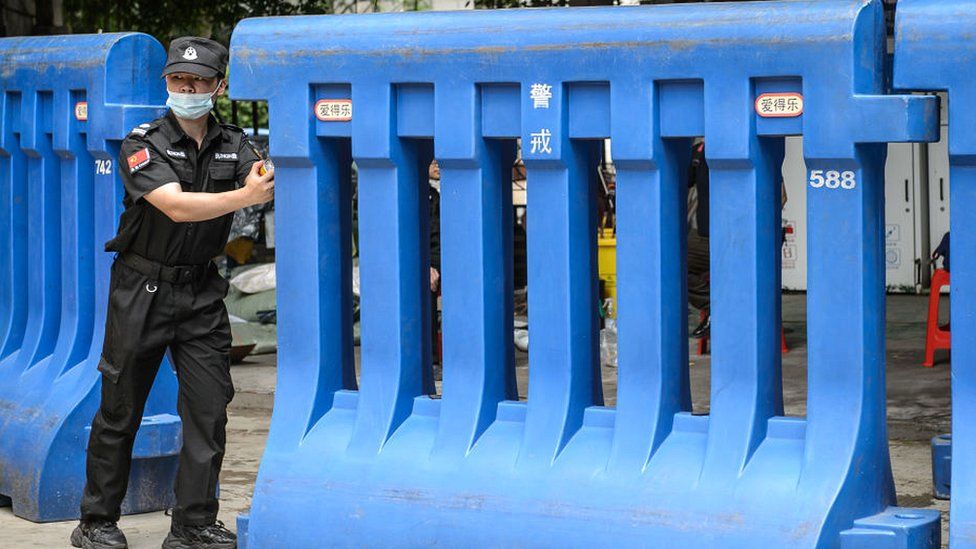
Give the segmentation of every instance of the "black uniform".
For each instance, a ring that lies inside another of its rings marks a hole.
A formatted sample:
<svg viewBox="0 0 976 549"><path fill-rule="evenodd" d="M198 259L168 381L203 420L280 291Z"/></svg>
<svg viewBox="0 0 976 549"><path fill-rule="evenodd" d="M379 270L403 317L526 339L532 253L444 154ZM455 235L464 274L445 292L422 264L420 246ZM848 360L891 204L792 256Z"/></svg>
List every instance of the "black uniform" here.
<svg viewBox="0 0 976 549"><path fill-rule="evenodd" d="M103 374L100 409L93 420L88 449L87 482L81 506L83 520L118 520L130 470L133 441L143 413L144 406L165 351L169 348L179 381L178 411L182 421L183 441L175 487L177 504L172 520L188 526L213 524L217 514L216 488L225 446L226 408L234 393L229 370L230 326L223 300L229 287L210 259L222 252L232 224L233 213L199 223L176 223L144 199L144 195L163 185L178 181L187 192L225 192L242 185L257 155L238 127L218 124L212 117L200 149L183 131L171 111L166 116L133 129L121 146L119 165L125 187L124 210L117 236L106 244L106 250L118 252L111 271L110 294L100 370Z"/></svg>
<svg viewBox="0 0 976 549"><path fill-rule="evenodd" d="M688 299L690 304L697 309L707 313L710 308L710 280L709 223L709 172L704 152L704 142L694 145L689 173L689 188L694 187L697 192L697 205L696 214L697 230L689 229L687 244L687 271Z"/></svg>

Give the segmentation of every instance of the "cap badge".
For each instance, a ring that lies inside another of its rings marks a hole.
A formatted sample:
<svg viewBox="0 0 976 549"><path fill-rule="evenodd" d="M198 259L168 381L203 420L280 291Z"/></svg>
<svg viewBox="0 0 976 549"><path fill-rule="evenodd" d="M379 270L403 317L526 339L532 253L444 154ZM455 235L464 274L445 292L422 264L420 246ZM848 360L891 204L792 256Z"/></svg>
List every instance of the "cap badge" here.
<svg viewBox="0 0 976 549"><path fill-rule="evenodd" d="M197 59L197 53L194 47L187 47L182 57L187 60L193 61Z"/></svg>

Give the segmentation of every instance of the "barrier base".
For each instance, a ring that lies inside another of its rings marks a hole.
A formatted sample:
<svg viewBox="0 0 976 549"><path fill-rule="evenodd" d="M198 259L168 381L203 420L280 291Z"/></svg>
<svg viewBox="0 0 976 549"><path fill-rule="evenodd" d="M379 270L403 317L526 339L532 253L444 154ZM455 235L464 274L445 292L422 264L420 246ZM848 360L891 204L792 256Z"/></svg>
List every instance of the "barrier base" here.
<svg viewBox="0 0 976 549"><path fill-rule="evenodd" d="M79 519L81 498L85 480L86 445L91 427L86 424L81 441L73 440L68 429L60 431L49 445L43 446L47 455L60 454L63 459L47 463L36 481L24 483L17 481L16 469L8 468L4 472L0 506L10 506L15 516L34 522L47 522ZM133 457L127 494L122 504L122 513L126 515L163 510L176 504L173 488L181 445L181 423L179 417L171 414L157 414L144 417L133 445ZM31 471L37 461L24 456L22 460L12 464Z"/></svg>
<svg viewBox="0 0 976 549"><path fill-rule="evenodd" d="M933 437L931 441L932 463L933 486L934 498L946 500L950 499L952 445L951 434L944 434Z"/></svg>
<svg viewBox="0 0 976 549"><path fill-rule="evenodd" d="M797 489L807 422L797 418L771 418L767 438L737 482L740 486L762 486L762 490L733 489L696 483L710 417L676 413L673 432L656 453L646 471L627 478L606 473L605 459L591 460L593 452L608 452L617 411L600 407L587 407L582 428L554 462L535 466L517 462L527 409L526 403L505 401L499 404L496 422L483 434L472 451L460 458L440 457L432 452L442 400L417 397L412 415L374 460L349 455L346 450L359 395L350 391L338 391L333 409L321 420L333 428L326 437L307 437L298 451L265 453L244 535L252 547L318 547L326 535L338 540L330 545L425 546L599 546L612 534L615 546L624 547L811 547L938 547L940 515L936 512L892 507L875 516L865 504L841 498L822 506L812 505L832 478ZM850 493L871 493L884 486L865 475L855 477ZM826 524L825 517L832 512L852 517L844 524ZM783 456L792 457L790 468L768 466ZM414 453L432 457L411 462L405 459ZM463 475L477 469L489 473Z"/></svg>
<svg viewBox="0 0 976 549"><path fill-rule="evenodd" d="M841 532L841 549L878 549L937 548L941 547L941 513L936 510L905 508L891 506L879 514L856 520L853 528Z"/></svg>
<svg viewBox="0 0 976 549"><path fill-rule="evenodd" d="M250 517L248 513L242 513L237 516L237 545L238 549L248 549L247 536Z"/></svg>

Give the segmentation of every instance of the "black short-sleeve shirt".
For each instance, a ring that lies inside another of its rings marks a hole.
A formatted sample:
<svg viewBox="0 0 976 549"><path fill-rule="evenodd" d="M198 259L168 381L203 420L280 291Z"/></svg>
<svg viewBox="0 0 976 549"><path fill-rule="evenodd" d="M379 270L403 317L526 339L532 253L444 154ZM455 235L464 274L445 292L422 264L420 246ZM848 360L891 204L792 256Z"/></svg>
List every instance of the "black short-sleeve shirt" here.
<svg viewBox="0 0 976 549"><path fill-rule="evenodd" d="M133 129L123 142L120 149L119 168L125 188L124 207L118 236L106 245L107 250L119 252L133 252L151 260L168 265L192 265L205 263L223 251L233 220L233 213L203 222L175 222L143 198L146 194L165 184L180 183L184 192L202 192L219 193L233 190L242 185L252 165L260 157L240 129L233 126L219 124L211 116L206 134L199 150L194 140L185 134L171 111L165 116Z"/></svg>

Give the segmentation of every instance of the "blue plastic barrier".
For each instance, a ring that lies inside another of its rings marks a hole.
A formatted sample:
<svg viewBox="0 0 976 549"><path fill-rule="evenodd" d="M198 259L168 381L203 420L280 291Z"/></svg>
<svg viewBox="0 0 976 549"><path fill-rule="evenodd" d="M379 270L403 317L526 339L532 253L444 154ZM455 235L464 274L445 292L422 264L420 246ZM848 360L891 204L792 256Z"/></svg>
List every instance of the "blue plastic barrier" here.
<svg viewBox="0 0 976 549"><path fill-rule="evenodd" d="M950 500L952 448L952 443L951 434L945 434L936 436L931 439L931 449L933 488L934 497L938 499Z"/></svg>
<svg viewBox="0 0 976 549"><path fill-rule="evenodd" d="M976 208L976 57L973 47L973 35L976 31L976 3L966 0L903 0L898 3L895 39L894 86L907 90L943 90L948 92L948 144L950 168L950 219L952 271L951 315L952 377L951 391L952 403L952 498L950 512L950 543L955 547L976 546L976 393L976 256L976 236L971 226Z"/></svg>
<svg viewBox="0 0 976 549"><path fill-rule="evenodd" d="M896 509L885 427L883 211L884 142L937 139L937 106L934 97L883 95L884 27L880 2L865 0L819 1L253 19L240 22L232 38L231 91L237 98L269 100L272 151L277 166L279 355L276 407L249 517L242 517L248 547L397 546L938 547L939 512ZM784 135L802 135L809 170L808 416L783 418L779 343L780 168ZM711 170L712 354L710 415L691 415L689 397L685 287L685 173L692 136L704 136ZM618 197L619 384L616 409L603 406L599 380L593 180L603 138L612 138ZM512 400L510 169L519 137L528 174L529 386L527 403ZM444 397L422 396L422 372L429 360L425 167L435 155L441 168ZM355 390L350 310L350 166L357 163L362 335L360 390Z"/></svg>
<svg viewBox="0 0 976 549"><path fill-rule="evenodd" d="M102 346L111 255L103 252L103 244L114 235L121 208L122 186L115 167L120 143L130 129L159 115L166 92L159 79L166 52L149 36L134 33L0 39L0 259L0 495L17 515L37 522L77 518L85 476L85 457L90 423L99 403L100 377L97 366ZM172 504L172 487L180 441L180 426L176 411L176 380L171 368L161 368L134 450L135 459L123 513L161 509Z"/></svg>

